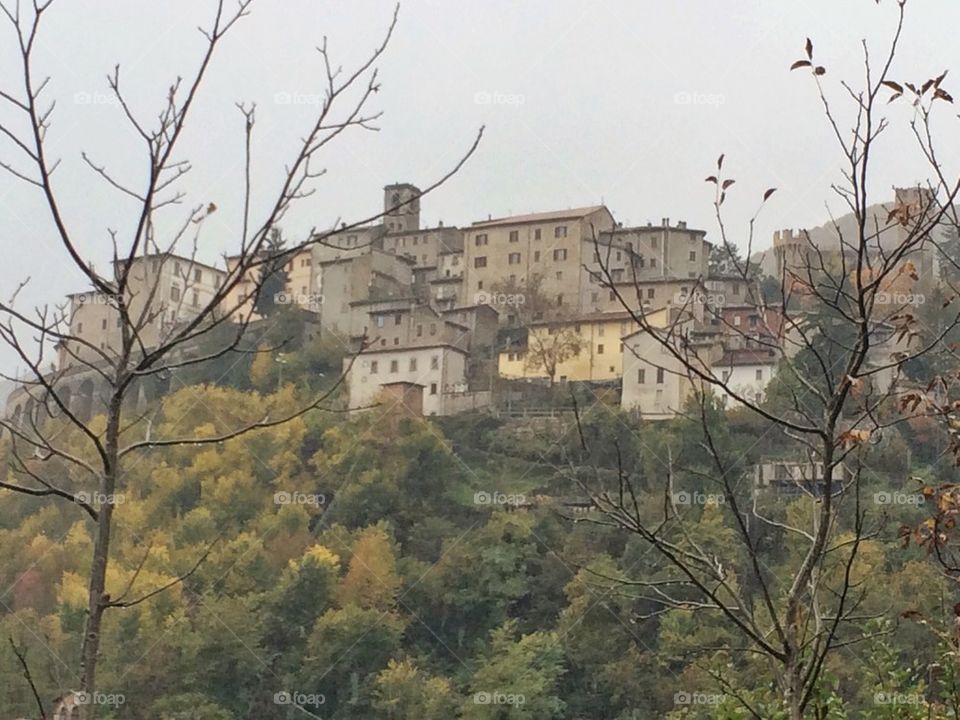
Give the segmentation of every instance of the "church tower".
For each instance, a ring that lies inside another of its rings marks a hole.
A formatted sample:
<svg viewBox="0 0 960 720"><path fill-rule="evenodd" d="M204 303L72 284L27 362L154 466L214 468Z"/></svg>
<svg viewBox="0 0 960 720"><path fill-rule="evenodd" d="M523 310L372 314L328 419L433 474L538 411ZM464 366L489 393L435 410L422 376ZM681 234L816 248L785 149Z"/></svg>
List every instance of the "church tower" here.
<svg viewBox="0 0 960 720"><path fill-rule="evenodd" d="M384 186L384 216L383 220L387 233L403 232L420 229L420 208L419 197L421 193L420 189L409 183L398 183Z"/></svg>

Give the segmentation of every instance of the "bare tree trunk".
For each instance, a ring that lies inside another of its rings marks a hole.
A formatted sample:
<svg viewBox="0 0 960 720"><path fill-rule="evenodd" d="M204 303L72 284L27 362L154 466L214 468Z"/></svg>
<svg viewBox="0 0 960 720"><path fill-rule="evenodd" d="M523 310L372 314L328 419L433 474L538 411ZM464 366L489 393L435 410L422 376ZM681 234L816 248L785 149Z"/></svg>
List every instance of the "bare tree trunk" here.
<svg viewBox="0 0 960 720"><path fill-rule="evenodd" d="M95 701L96 681L102 632L103 615L108 606L109 598L106 593L106 581L112 533L112 522L119 470L119 431L122 412L122 396L114 393L109 406L105 440L106 462L100 489L101 497L100 512L96 525L96 536L88 589L88 609L81 649L81 690L91 701L83 707L81 720L94 720L97 714L97 705Z"/></svg>

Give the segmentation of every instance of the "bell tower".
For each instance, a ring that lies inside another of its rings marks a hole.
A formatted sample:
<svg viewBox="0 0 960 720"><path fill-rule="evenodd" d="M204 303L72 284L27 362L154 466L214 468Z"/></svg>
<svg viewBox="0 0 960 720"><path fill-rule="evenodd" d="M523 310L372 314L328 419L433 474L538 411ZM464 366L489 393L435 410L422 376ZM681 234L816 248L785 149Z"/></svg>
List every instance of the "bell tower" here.
<svg viewBox="0 0 960 720"><path fill-rule="evenodd" d="M384 216L383 220L387 233L394 233L420 229L420 189L410 183L396 183L384 187Z"/></svg>

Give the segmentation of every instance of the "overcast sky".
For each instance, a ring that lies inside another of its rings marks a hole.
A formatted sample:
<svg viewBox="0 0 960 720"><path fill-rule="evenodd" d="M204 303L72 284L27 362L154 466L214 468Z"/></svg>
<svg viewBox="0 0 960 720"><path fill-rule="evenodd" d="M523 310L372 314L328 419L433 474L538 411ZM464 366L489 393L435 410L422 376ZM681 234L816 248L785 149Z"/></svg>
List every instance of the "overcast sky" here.
<svg viewBox="0 0 960 720"><path fill-rule="evenodd" d="M318 161L329 173L287 223L291 232L377 212L384 183L409 181L424 187L454 164L482 124L487 132L475 157L457 177L422 202L424 222L464 225L488 216L606 203L621 222L636 224L682 219L716 237L711 188L703 182L721 152L727 153L726 170L738 181L728 201L732 233L743 243L746 222L767 187L779 188L757 223L757 247L768 247L773 229L819 225L827 219L825 202L840 210L828 187L839 178L840 160L808 74L787 71L810 35L832 92L841 76L858 85L862 76L862 37L881 45L895 26L895 0L723 0L405 0L394 39L380 64L382 88L373 103L384 112L379 133L348 132ZM135 111L146 122L156 114L170 80L195 68L203 42L195 27L212 19L213 0L56 0L39 37L36 76L51 75L48 96L57 99L48 155L63 158L55 180L67 221L83 251L103 267L109 259L108 226L128 234L136 221L133 204L106 185L81 162L81 150L131 184L143 184L143 150L109 97L104 75L118 62ZM201 255L210 262L236 247L242 179L242 123L235 101L257 102L254 192L258 208L274 197L278 180L322 93L322 69L315 48L326 34L333 57L349 69L375 48L388 24L394 5L377 0L255 0L251 12L224 41L195 110L179 158L192 160L195 169L182 183L192 203L215 202L220 209L203 233ZM0 289L5 298L20 279L31 277L22 305L59 301L64 293L86 289L56 241L37 193L0 171ZM957 61L958 0L912 0L894 78L923 81ZM909 105L890 107L894 128L877 158L874 191L923 181L928 174L908 143ZM6 25L0 28L0 89L20 92L12 35ZM12 145L0 138L0 157L24 167ZM0 348L0 368L9 371L17 364L11 353ZM960 158L960 144L945 137L947 157ZM955 110L944 128L957 138ZM10 122L15 116L0 106L0 119Z"/></svg>

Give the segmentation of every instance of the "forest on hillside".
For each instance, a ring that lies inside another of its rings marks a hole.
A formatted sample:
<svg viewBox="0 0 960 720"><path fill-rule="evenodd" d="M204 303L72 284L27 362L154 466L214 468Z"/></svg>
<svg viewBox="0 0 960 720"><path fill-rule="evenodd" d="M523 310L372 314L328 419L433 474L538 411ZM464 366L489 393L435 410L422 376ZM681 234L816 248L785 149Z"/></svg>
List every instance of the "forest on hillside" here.
<svg viewBox="0 0 960 720"><path fill-rule="evenodd" d="M119 513L106 592L121 605L106 615L100 685L107 719L227 720L306 717L448 720L452 718L704 718L782 718L773 665L759 652L741 652L744 642L723 612L684 589L688 603L664 605L652 580L676 578L669 561L642 538L573 503L592 492L616 492L618 469L627 467L642 515L653 522L663 513L667 471L674 505L689 523L668 528L668 533L696 532L690 541L708 557L724 559L726 581L739 584L748 603L762 600L747 568L752 558L728 509L733 501L770 521L751 525L748 533L777 600L802 559L787 527L806 527L822 499L813 494L756 494L752 468L764 458L789 455L792 441L746 413L710 409L711 439L737 472L731 496L714 477L696 418L645 423L582 387L557 389L558 405L581 408L548 418L511 419L478 412L434 421L386 405L354 416L317 411L286 424L201 448L146 448L132 460L115 499ZM902 537L901 527L917 528L930 513L923 492L930 482L956 479L951 462L943 462L948 433L932 423L913 422L858 449L865 475L857 497L843 500L834 546L861 535L857 563L847 568L845 553L826 554L820 569L829 589L848 572L859 601L817 683L815 703L824 718L954 718L960 693L955 673L954 580L923 548ZM74 656L83 625L92 538L83 511L75 505L15 495L6 498L0 525L0 584L11 591L3 597L0 657L0 705L6 713L30 714L32 701L15 653L25 654L40 693L51 698L75 681L59 658ZM177 429L210 438L260 414L294 406L316 373L291 371L278 390L277 366L245 357L219 382L183 386L164 399L158 437ZM82 443L64 422L60 443L82 454ZM856 531L860 508L869 508L869 532ZM325 356L323 351L303 347L302 357Z"/></svg>

